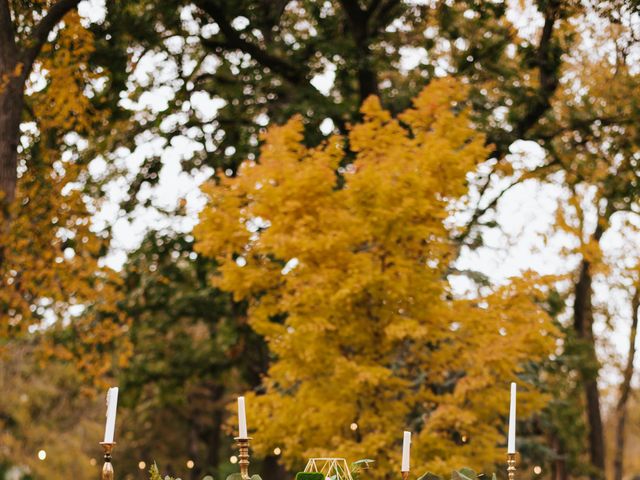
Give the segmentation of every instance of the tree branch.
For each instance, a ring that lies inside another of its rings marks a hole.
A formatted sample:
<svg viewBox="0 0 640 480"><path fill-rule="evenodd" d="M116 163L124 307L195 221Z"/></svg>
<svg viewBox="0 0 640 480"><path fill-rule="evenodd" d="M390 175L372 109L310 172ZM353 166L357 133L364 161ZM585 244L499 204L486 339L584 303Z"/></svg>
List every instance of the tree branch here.
<svg viewBox="0 0 640 480"><path fill-rule="evenodd" d="M356 38L363 40L366 36L366 25L368 18L366 11L360 8L357 0L338 0L344 10L349 21L352 27L352 32Z"/></svg>
<svg viewBox="0 0 640 480"><path fill-rule="evenodd" d="M471 231L470 226L476 225L481 217L490 210L496 207L501 198L511 189L517 185L528 179L535 178L535 176L547 170L553 169L554 167L559 165L559 161L556 158L551 161L530 171L524 173L500 191L488 204L483 207L478 207L474 212L464 231L456 238L461 244ZM488 188L489 180L481 187L481 198Z"/></svg>
<svg viewBox="0 0 640 480"><path fill-rule="evenodd" d="M14 67L16 53L15 36L14 26L11 19L11 14L8 3L8 0L0 0L0 73L5 73Z"/></svg>
<svg viewBox="0 0 640 480"><path fill-rule="evenodd" d="M551 99L559 83L558 72L560 57L558 53L553 51L552 44L554 26L560 15L561 2L557 0L550 1L544 16L545 20L536 55L535 63L539 72L539 81L540 85L536 96L532 99L526 99L530 106L525 115L516 123L511 141L526 137L527 132L532 128L551 106ZM482 208L478 207L465 229L457 238L461 242L470 234L479 218L496 205L502 193L489 203L488 207ZM508 145L497 145L494 154L500 162L506 154ZM488 188L492 178L493 172L488 175L486 183L480 189L481 197Z"/></svg>
<svg viewBox="0 0 640 480"><path fill-rule="evenodd" d="M401 4L400 0L374 0L369 9L369 17L368 21L369 25L369 31L373 33L378 32L381 28L386 26L393 17L392 13L394 8Z"/></svg>
<svg viewBox="0 0 640 480"><path fill-rule="evenodd" d="M240 50L248 54L263 66L267 67L294 85L308 84L307 74L300 67L300 65L295 65L281 58L271 54L260 47L244 39L236 29L232 26L223 9L215 0L196 0L196 5L209 15L216 22L225 38L226 42L223 44L214 40L209 40L203 39L203 42L208 43L210 47L219 48L223 47Z"/></svg>
<svg viewBox="0 0 640 480"><path fill-rule="evenodd" d="M76 7L80 0L60 0L50 8L45 16L35 27L29 40L29 45L23 51L20 59L23 65L23 70L22 72L24 80L28 77L35 61L53 28L59 23L66 14Z"/></svg>
<svg viewBox="0 0 640 480"><path fill-rule="evenodd" d="M595 117L583 119L571 119L568 124L557 128L555 130L545 133L536 134L534 140L543 140L548 141L553 139L563 133L581 129L589 128L597 122L599 122L599 127L604 127L616 125L626 125L635 123L635 121L632 117L626 118L619 116L612 116L610 117Z"/></svg>
<svg viewBox="0 0 640 480"><path fill-rule="evenodd" d="M538 69L539 75L539 87L536 95L533 99L529 99L531 105L527 112L516 125L515 131L519 137L523 137L527 132L540 118L550 107L550 100L556 89L559 83L558 73L559 59L559 55L553 51L552 39L555 23L559 17L560 9L560 2L556 1L552 1L547 8L544 24L537 51L535 63Z"/></svg>
<svg viewBox="0 0 640 480"><path fill-rule="evenodd" d="M378 95L378 88L377 73L371 61L369 47L373 38L373 33L380 27L376 25L370 25L370 20L374 11L379 11L380 7L387 3L395 3L397 0L374 0L369 9L365 10L361 8L357 0L338 0L347 18L356 53L354 60L358 81L360 102L362 103L369 95Z"/></svg>

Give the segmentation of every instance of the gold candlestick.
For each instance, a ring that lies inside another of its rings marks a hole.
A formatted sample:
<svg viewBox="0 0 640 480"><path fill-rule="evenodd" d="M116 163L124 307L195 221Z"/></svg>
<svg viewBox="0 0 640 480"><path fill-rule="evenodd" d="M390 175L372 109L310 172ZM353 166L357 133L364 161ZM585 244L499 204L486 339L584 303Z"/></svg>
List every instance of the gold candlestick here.
<svg viewBox="0 0 640 480"><path fill-rule="evenodd" d="M251 438L245 438L235 437L239 451L239 462L241 478L244 480L249 480L249 465L250 463L249 446Z"/></svg>
<svg viewBox="0 0 640 480"><path fill-rule="evenodd" d="M508 453L507 456L507 469L508 479L511 480L515 480L516 464L516 454L514 453Z"/></svg>
<svg viewBox="0 0 640 480"><path fill-rule="evenodd" d="M104 464L102 470L101 476L101 480L114 480L114 470L111 462L112 458L111 454L113 449L115 445L115 442L100 442L104 450Z"/></svg>
<svg viewBox="0 0 640 480"><path fill-rule="evenodd" d="M409 476L409 471L403 471L401 472L402 476L402 480L408 480Z"/></svg>

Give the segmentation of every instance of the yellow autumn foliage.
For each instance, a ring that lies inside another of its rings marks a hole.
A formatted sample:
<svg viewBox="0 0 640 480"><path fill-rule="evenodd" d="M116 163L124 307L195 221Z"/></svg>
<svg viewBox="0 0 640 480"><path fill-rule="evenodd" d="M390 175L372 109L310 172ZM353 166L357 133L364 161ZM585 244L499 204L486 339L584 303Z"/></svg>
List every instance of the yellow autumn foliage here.
<svg viewBox="0 0 640 480"><path fill-rule="evenodd" d="M91 380L99 380L112 369L114 363L124 363L131 346L126 340L120 342L119 357L112 356L110 349L127 332L128 322L116 305L122 293L117 289L121 280L118 274L100 264L100 259L107 247L107 241L92 230L91 217L93 207L81 187L88 167L77 161L66 137L71 132L80 143L98 117L84 91L88 83L95 79L88 66L89 57L93 51L93 36L81 23L76 11L67 14L54 47L47 45L38 65L46 85L30 92L27 101L33 114L34 130L27 129L24 136L28 145L22 153L16 197L10 208L10 225L0 230L0 243L3 247L0 265L0 303L3 314L0 318L0 337L9 338L30 331L46 332L43 353L74 362L89 386Z"/></svg>
<svg viewBox="0 0 640 480"><path fill-rule="evenodd" d="M376 459L373 478L383 478L400 470L402 430L413 430L412 466L419 473L428 470L443 473L464 465L489 470L503 457L510 381L517 381L524 363L544 357L553 347L554 328L542 308L544 282L530 273L478 299L456 299L447 277L457 249L446 223L467 193L467 177L490 153L483 136L472 130L464 104L465 87L449 78L432 82L398 118L393 118L374 97L363 103L361 123L352 127L348 138L334 136L315 149L303 146L303 121L297 117L266 132L259 162L245 161L234 178L222 176L204 188L209 199L196 228L197 250L219 261L219 273L212 282L249 303L248 318L252 327L266 338L274 358L264 382L264 393L248 396L248 413L257 452L263 455L280 446L284 462L290 469L301 469L308 456L332 456ZM545 398L521 382L518 409L524 417L542 406ZM347 140L352 154L344 153Z"/></svg>

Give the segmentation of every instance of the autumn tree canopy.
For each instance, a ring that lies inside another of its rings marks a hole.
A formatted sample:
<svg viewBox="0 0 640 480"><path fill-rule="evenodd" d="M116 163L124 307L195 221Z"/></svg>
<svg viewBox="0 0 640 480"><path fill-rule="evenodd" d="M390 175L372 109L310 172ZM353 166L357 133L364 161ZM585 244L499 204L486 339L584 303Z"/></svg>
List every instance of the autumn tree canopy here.
<svg viewBox="0 0 640 480"><path fill-rule="evenodd" d="M553 346L553 328L541 304L543 282L530 275L515 280L484 297L470 300L453 298L446 278L455 250L447 220L467 194L467 176L488 153L484 137L470 128L467 109L461 107L467 90L453 79L433 81L416 99L413 106L395 119L371 96L362 107L363 121L352 128L347 138L355 157L344 156L343 137L335 135L317 148L304 147L302 119L297 118L280 127L272 127L265 136L259 162L243 162L236 177L223 177L205 189L210 200L196 230L198 251L216 258L221 265L214 284L249 302L249 322L265 337L275 357L264 383L266 394L251 397L258 448L262 453L281 445L287 466L299 466L307 456L324 456L337 451L349 458L377 458L377 476L387 476L399 469L399 443L404 426L418 432L415 442L415 465L443 472L462 463L488 468L498 459L507 397L506 382L516 379L523 363L542 356ZM527 387L521 398L523 414L540 405L541 397Z"/></svg>
<svg viewBox="0 0 640 480"><path fill-rule="evenodd" d="M78 1L63 0L50 5L40 2L8 5L6 1L0 2L0 18L3 34L13 33L14 37L0 42L5 58L0 59L0 71L5 82L0 88L0 100L3 106L0 121L1 176L3 227L0 231L0 306L0 331L4 338L16 337L42 328L45 349L40 351L75 363L86 380L100 382L113 366L123 363L129 350L126 341L121 342L120 356L107 353L114 345L114 338L122 338L127 328L125 316L117 309L119 277L99 262L108 249L109 239L108 232L97 232L90 217L99 209L100 198L90 195L91 180L82 154L94 129L106 120L106 112L100 105L99 70L90 61L96 49L94 36L74 9ZM38 83L28 77L35 68L39 72ZM12 61L13 71L3 72ZM54 39L51 43L46 42L50 33ZM2 150L9 143L11 152Z"/></svg>

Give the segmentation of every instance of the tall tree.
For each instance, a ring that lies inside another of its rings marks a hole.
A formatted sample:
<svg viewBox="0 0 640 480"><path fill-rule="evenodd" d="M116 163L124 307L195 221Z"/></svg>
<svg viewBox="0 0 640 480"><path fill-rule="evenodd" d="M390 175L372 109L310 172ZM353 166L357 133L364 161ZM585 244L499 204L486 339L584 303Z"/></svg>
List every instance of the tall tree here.
<svg viewBox="0 0 640 480"><path fill-rule="evenodd" d="M299 465L308 456L374 457L377 461L376 478L390 478L399 467L400 456L389 453L399 446L403 424L416 432L414 456L416 466L443 472L462 462L489 469L502 456L497 445L504 442L503 425L510 380L516 380L524 361L544 357L552 348L554 327L540 305L542 280L528 275L474 300L453 300L446 275L456 257L454 235L444 223L467 192L467 174L488 155L484 137L469 127L469 111L461 107L467 90L452 79L433 81L415 100L414 106L395 119L372 97L362 107L363 121L352 128L348 140L355 157L345 157L343 137L334 136L315 149L303 145L303 123L300 117L267 132L258 163L247 160L235 176L208 185L209 203L196 230L198 252L215 257L221 266L215 284L249 302L249 323L266 338L275 359L264 382L265 395L250 396L259 453L281 446L287 466ZM524 416L543 400L533 391L522 391L520 406Z"/></svg>
<svg viewBox="0 0 640 480"><path fill-rule="evenodd" d="M566 203L559 208L558 228L573 235L579 247L570 250L579 256L580 260L574 275L573 296L573 326L578 339L582 342L586 357L581 369L587 406L591 463L594 468L593 478L601 478L605 470L605 446L600 397L598 386L600 363L597 354L597 339L594 330L594 278L602 277L608 263L602 252L604 236L612 231L617 221L634 223L630 219L638 215L639 184L637 170L637 146L640 140L637 127L637 95L640 78L634 70L629 55L637 43L635 30L622 22L629 13L624 8L616 13L622 16L620 22L601 19L599 25L585 29L585 35L592 35L597 28L594 40L605 48L612 47L616 53L612 56L596 55L587 49L575 52L571 63L565 68L566 80L562 83L555 108L554 121L545 127L550 138L544 145L547 152L547 174L561 174L561 184L566 190ZM615 284L615 274L601 282L608 288Z"/></svg>

